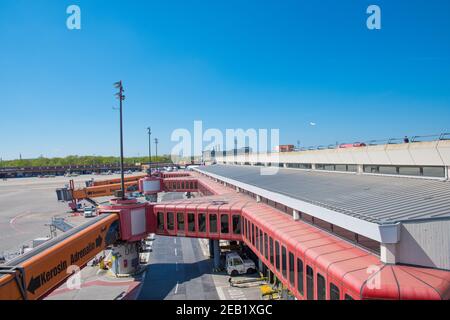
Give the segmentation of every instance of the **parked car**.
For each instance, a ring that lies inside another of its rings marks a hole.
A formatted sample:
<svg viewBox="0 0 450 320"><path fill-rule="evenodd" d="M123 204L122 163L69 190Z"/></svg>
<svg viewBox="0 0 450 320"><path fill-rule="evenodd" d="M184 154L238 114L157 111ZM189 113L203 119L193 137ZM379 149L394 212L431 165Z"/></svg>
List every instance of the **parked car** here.
<svg viewBox="0 0 450 320"><path fill-rule="evenodd" d="M353 143L344 143L339 145L339 148L347 148L360 147L364 147L367 145L364 143L360 142L357 142Z"/></svg>

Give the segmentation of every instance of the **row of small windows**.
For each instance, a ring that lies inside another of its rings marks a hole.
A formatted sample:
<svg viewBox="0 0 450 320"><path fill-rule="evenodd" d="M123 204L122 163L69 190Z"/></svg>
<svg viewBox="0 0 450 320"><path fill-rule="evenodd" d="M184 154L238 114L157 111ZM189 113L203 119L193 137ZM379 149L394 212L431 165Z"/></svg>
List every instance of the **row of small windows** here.
<svg viewBox="0 0 450 320"><path fill-rule="evenodd" d="M207 220L208 218L209 233L218 233L218 214L213 213L209 214L201 213L196 214L192 213L187 213L187 232L196 232L207 233ZM175 212L166 212L167 231L174 231L176 225L178 231L185 231L185 214L181 212L176 213L176 222L175 220ZM220 214L220 231L222 234L226 234L230 233L229 218L229 214ZM240 215L232 215L232 232L235 236L241 234L241 219ZM157 231L164 231L164 212L157 212ZM197 217L197 224L195 223Z"/></svg>
<svg viewBox="0 0 450 320"><path fill-rule="evenodd" d="M357 172L357 167L356 165L348 164L316 164L316 170L338 171L341 172Z"/></svg>
<svg viewBox="0 0 450 320"><path fill-rule="evenodd" d="M168 181L167 184L169 189L174 190L181 189L185 189L196 190L198 186L197 183L197 181Z"/></svg>
<svg viewBox="0 0 450 320"><path fill-rule="evenodd" d="M445 168L436 166L390 166L368 165L364 165L363 169L365 173L385 174L396 175L416 176L435 177L440 177L445 178Z"/></svg>
<svg viewBox="0 0 450 320"><path fill-rule="evenodd" d="M246 166L251 166L252 164L255 166L266 166L264 165L270 166L274 166L290 168L305 169L311 169L312 165L311 164L297 163L272 163L270 162L266 163L258 162L254 163L246 162L242 163L234 161L235 162L229 162L223 161L222 164L231 164L238 165L242 164Z"/></svg>
<svg viewBox="0 0 450 320"><path fill-rule="evenodd" d="M255 247L257 252L274 268L281 274L283 279L288 282L292 287L296 287L297 292L304 298L306 289L306 300L315 300L315 285L317 285L317 300L326 300L326 282L325 277L318 272L315 279L313 268L309 265L304 265L303 260L298 257L296 259L294 253L289 251L286 247L277 240L274 240L272 237L245 218L243 218L243 224L244 228L243 233L244 237ZM329 290L329 300L340 300L340 289L334 283L330 282L328 290ZM354 300L350 295L345 294L344 299L349 300ZM306 288L304 281L306 277Z"/></svg>
<svg viewBox="0 0 450 320"><path fill-rule="evenodd" d="M363 165L363 173L396 175L415 176L434 177L445 178L445 167L439 166L400 166L378 165ZM353 164L315 164L315 169L318 170L330 171L347 172L357 172L357 165ZM267 166L276 166L290 168L312 170L312 164L304 163L267 163ZM265 163L258 162L253 164L256 166L264 166ZM238 165L238 162L228 162L228 164L233 164ZM250 166L251 162L245 162L244 165ZM227 164L224 160L222 163Z"/></svg>
<svg viewBox="0 0 450 320"><path fill-rule="evenodd" d="M305 169L312 169L312 165L311 164L299 163L287 163L286 166L288 168Z"/></svg>

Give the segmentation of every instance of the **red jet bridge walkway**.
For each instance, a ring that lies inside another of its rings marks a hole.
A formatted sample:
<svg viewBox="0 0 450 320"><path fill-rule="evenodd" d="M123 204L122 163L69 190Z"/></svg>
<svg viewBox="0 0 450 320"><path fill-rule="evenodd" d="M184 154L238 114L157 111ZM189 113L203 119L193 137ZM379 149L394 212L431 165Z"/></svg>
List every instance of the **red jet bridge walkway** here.
<svg viewBox="0 0 450 320"><path fill-rule="evenodd" d="M156 204L153 209L155 217L153 227L158 235L243 241L292 293L297 299L340 300L363 299L450 299L450 272L442 270L402 265L391 265L382 263L377 255L343 239L302 221L294 221L291 216L266 204L258 202L252 197L217 182L217 178L209 178L207 172L203 174L193 173L191 177L186 177L163 179L164 190L172 192L199 192L206 197L185 200L165 202Z"/></svg>

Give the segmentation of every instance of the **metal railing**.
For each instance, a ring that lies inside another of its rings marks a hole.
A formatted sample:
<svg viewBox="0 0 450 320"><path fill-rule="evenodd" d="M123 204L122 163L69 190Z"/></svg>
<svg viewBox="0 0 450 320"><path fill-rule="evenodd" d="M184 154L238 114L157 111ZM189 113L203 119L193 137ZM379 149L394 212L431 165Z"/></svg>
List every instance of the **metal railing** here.
<svg viewBox="0 0 450 320"><path fill-rule="evenodd" d="M332 149L340 148L342 145L346 145L351 144L355 146L357 145L364 146L369 146L391 144L395 144L410 143L430 141L435 141L450 140L450 133L442 133L438 134L422 135L418 135L407 137L409 141L405 143L405 137L402 138L397 138L395 137L382 139L372 140L364 140L351 143L330 144L326 146L322 145L313 146L305 147L298 148L297 151L315 150Z"/></svg>

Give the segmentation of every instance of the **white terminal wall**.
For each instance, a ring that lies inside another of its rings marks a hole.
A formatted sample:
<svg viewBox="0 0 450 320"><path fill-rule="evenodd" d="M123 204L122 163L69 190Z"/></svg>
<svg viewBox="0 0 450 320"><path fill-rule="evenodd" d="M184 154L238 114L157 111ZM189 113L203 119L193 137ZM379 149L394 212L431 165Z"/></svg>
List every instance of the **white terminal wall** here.
<svg viewBox="0 0 450 320"><path fill-rule="evenodd" d="M217 161L225 161L242 163L247 162L254 163L259 162L263 163L267 162L278 163L307 163L330 164L352 164L375 165L405 165L428 166L450 166L450 140L440 140L442 141L420 142L401 144L391 144L361 147L301 151L297 152L267 153L258 153L221 156L216 157Z"/></svg>

